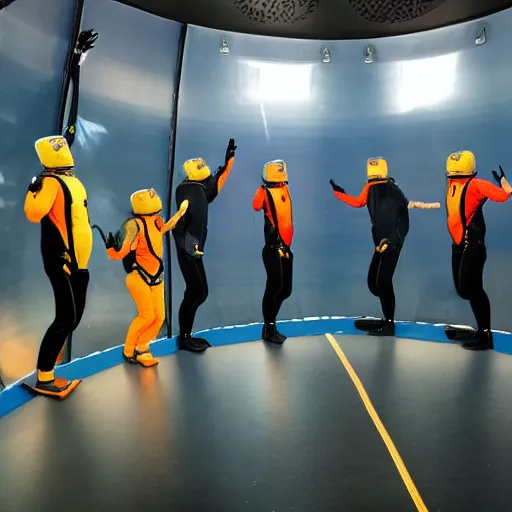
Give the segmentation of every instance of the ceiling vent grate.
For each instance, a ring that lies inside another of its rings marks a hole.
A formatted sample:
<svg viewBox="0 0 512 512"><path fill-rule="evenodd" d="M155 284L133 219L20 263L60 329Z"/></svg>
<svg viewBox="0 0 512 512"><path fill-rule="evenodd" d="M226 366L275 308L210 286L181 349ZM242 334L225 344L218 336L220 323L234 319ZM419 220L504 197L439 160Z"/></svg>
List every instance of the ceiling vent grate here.
<svg viewBox="0 0 512 512"><path fill-rule="evenodd" d="M349 0L351 7L362 17L369 21L388 24L406 22L422 16L428 13L442 4L445 0Z"/></svg>
<svg viewBox="0 0 512 512"><path fill-rule="evenodd" d="M295 23L304 20L316 11L321 0L234 0L234 4L243 15L254 21L267 24L272 24Z"/></svg>

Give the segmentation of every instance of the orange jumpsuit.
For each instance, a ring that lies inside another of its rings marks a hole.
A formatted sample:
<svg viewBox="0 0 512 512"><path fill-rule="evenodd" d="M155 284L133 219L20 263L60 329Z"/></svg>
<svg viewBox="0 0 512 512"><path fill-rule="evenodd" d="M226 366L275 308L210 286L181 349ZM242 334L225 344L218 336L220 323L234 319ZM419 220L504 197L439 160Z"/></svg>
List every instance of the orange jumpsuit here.
<svg viewBox="0 0 512 512"><path fill-rule="evenodd" d="M132 362L137 362L145 366L152 366L158 363L149 352L149 343L156 338L165 321L165 303L163 273L163 235L175 227L177 214L165 224L160 215L143 215L128 219L117 234L115 246L107 249L108 257L113 260L122 260L128 274L126 278L126 285L137 307L138 314L132 322L128 330L124 346L124 356Z"/></svg>

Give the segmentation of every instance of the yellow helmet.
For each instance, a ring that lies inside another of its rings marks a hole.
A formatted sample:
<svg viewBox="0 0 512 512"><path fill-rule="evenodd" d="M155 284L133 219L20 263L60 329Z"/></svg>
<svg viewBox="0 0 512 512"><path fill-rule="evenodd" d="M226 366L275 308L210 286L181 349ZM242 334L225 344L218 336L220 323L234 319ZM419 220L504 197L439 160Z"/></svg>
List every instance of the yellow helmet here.
<svg viewBox="0 0 512 512"><path fill-rule="evenodd" d="M367 176L368 180L380 179L384 179L388 177L388 167L387 162L384 158L380 157L375 157L367 160Z"/></svg>
<svg viewBox="0 0 512 512"><path fill-rule="evenodd" d="M207 178L211 175L211 171L202 158L193 158L186 161L183 165L184 170L188 178L193 181L201 181Z"/></svg>
<svg viewBox="0 0 512 512"><path fill-rule="evenodd" d="M136 215L152 215L161 212L163 208L162 203L160 198L154 189L146 189L142 190L139 190L133 193L130 198L133 212Z"/></svg>
<svg viewBox="0 0 512 512"><path fill-rule="evenodd" d="M63 136L57 135L54 136L50 136L39 139L35 142L35 149L43 168L59 170L64 169L70 169L74 167L74 160L67 142Z"/></svg>
<svg viewBox="0 0 512 512"><path fill-rule="evenodd" d="M474 154L468 150L462 150L450 154L446 162L446 173L447 177L460 177L471 176L476 173L476 160Z"/></svg>
<svg viewBox="0 0 512 512"><path fill-rule="evenodd" d="M278 160L268 161L264 166L262 176L264 181L271 183L287 183L288 181L287 167L285 162L279 159Z"/></svg>

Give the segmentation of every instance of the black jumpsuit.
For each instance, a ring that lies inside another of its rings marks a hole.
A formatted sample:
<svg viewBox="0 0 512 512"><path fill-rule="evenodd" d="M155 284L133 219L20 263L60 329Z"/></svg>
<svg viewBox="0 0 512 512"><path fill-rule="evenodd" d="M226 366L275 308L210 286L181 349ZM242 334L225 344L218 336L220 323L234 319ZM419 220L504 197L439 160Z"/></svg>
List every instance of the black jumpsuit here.
<svg viewBox="0 0 512 512"><path fill-rule="evenodd" d="M359 196L355 198L341 191L333 191L337 198L353 207L360 207L367 206L372 224L372 235L374 246L379 247L382 241L386 241L388 248L382 252L375 250L370 264L368 275L368 288L373 295L379 297L384 318L389 321L394 321L395 307L395 297L393 283L393 278L402 248L409 230L409 220L408 201L402 191L392 179L368 181Z"/></svg>

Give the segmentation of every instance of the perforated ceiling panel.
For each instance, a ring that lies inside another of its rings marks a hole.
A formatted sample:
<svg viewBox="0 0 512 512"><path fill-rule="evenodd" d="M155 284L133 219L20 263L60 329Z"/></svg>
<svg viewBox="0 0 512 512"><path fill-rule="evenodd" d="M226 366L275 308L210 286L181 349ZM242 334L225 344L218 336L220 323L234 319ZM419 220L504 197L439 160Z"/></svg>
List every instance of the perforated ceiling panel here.
<svg viewBox="0 0 512 512"><path fill-rule="evenodd" d="M369 21L383 23L396 23L405 22L423 16L437 7L442 4L445 0L349 0L351 7L361 16Z"/></svg>
<svg viewBox="0 0 512 512"><path fill-rule="evenodd" d="M270 24L277 23L293 23L304 20L316 10L321 0L234 0L235 5L245 16L254 21Z"/></svg>

